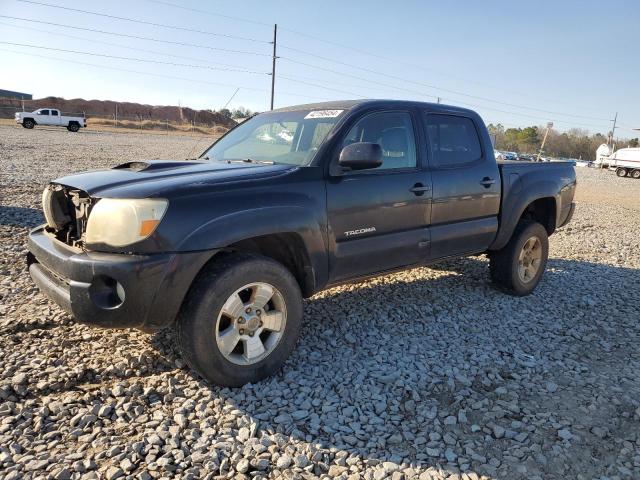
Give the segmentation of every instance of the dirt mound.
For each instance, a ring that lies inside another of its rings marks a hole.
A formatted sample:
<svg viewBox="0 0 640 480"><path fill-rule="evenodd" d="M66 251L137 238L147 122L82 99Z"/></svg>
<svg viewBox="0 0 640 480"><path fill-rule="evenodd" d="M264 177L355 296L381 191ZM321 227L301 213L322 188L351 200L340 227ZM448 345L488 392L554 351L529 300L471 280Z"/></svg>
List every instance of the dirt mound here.
<svg viewBox="0 0 640 480"><path fill-rule="evenodd" d="M236 125L234 121L218 113L207 110L195 110L187 107L169 106L158 106L127 102L75 99L65 99L58 97L46 97L41 99L25 102L25 110L30 111L45 107L57 108L65 114L76 115L86 114L87 118L96 117L104 117L113 118L117 108L118 119L141 120L150 120L204 124L211 126L222 126L230 128ZM15 107L15 110L8 108L0 108L0 116L4 118L12 118L15 112L22 109L21 100L5 99L0 99L0 106L7 107Z"/></svg>

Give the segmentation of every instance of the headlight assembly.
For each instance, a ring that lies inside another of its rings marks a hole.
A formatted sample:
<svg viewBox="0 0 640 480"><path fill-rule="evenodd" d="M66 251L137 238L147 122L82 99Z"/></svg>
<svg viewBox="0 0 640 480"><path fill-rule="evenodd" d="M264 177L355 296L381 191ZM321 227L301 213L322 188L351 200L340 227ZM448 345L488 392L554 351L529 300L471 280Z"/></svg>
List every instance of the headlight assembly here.
<svg viewBox="0 0 640 480"><path fill-rule="evenodd" d="M103 198L98 201L92 209L88 220L85 239L87 244L103 243L111 246L118 247L129 245L148 238L156 229L167 209L168 201L164 199L115 199Z"/></svg>

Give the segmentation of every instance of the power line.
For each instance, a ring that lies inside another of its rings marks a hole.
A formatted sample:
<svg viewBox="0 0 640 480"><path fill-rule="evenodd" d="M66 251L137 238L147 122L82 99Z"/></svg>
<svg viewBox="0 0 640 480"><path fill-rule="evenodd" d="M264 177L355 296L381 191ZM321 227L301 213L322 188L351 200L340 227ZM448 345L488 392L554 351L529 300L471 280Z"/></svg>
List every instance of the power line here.
<svg viewBox="0 0 640 480"><path fill-rule="evenodd" d="M444 98L448 102L463 105L470 107L478 108L512 115L521 116L538 120L547 120L543 117L523 113L503 110L483 105L471 104L454 99ZM341 90L299 79L302 77L293 77L280 75L279 78L323 89L365 98L368 96L352 92ZM553 120L559 123L568 125L583 126L597 128L602 128L602 125L585 124L559 121Z"/></svg>
<svg viewBox="0 0 640 480"><path fill-rule="evenodd" d="M505 102L485 97L470 94L420 82L403 78L399 76L383 73L373 69L358 66L351 63L339 61L325 56L318 55L308 51L285 45L281 45L281 48L310 56L333 63L385 77L413 84L424 87L449 93L475 99L486 101L516 108L538 111L544 113L572 117L608 121L607 119L570 114L560 112L552 111Z"/></svg>
<svg viewBox="0 0 640 480"><path fill-rule="evenodd" d="M603 121L607 120L599 118L553 111L511 103L440 87L403 78L395 75L385 74L373 69L362 67L293 47L281 46L286 49L347 67L436 90L439 90L468 98L476 99L520 109L536 111L548 114L577 118L593 119ZM16 0L21 2L82 13L138 23L160 27L206 34L222 37L253 41L270 44L270 42L247 37L243 37L187 28L175 25L162 24L62 6L30 0ZM54 25L82 30L160 42L226 51L231 49L220 49L203 45L191 44L117 33L34 20L0 15L1 17ZM427 97L435 97L424 93L358 76L284 57L279 57L292 62L333 73L337 75L346 76L370 83ZM219 70L237 71L243 73L265 73L239 69L225 69L206 66L173 63L126 57L122 57L69 50L70 53L93 55L119 59L196 68L203 68ZM160 0L147 0L151 2L231 19L266 25L266 23L185 7ZM357 51L386 60L395 60L358 49L285 28L286 30ZM498 112L535 118L542 118L536 116L501 110L485 106L477 106ZM344 91L308 82L305 84L343 93L354 94ZM257 52L248 52L236 51L233 53L247 53L268 56ZM39 48L38 46L23 44L12 44L26 47ZM305 83L290 76L288 80L300 83ZM160 52L146 51L151 54ZM475 107L478 105L468 104ZM595 125L584 125L592 127ZM453 101L464 103L457 100Z"/></svg>
<svg viewBox="0 0 640 480"><path fill-rule="evenodd" d="M199 68L203 69L227 71L241 73L245 73L267 75L271 75L267 73L247 70L241 70L222 67L218 67L203 65L199 65L179 63L129 57L118 56L99 53L65 49L28 44L0 41L0 44L48 50L77 54L102 57L106 58L123 60L157 64L193 68Z"/></svg>
<svg viewBox="0 0 640 480"><path fill-rule="evenodd" d="M466 77L462 77L420 65L395 58L382 55L344 44L307 33L296 30L290 28L282 27L283 30L299 35L307 37L323 43L336 46L375 58L408 66L417 69L433 73L469 83L494 89L496 85L491 85L486 83L470 80ZM511 91L507 93L511 93L517 95L531 95L518 92ZM599 120L604 120L600 118L585 116L584 118ZM572 108L574 107L564 104L568 107ZM310 52L307 54L316 55Z"/></svg>
<svg viewBox="0 0 640 480"><path fill-rule="evenodd" d="M72 29L77 30L116 36L127 38L150 41L167 44L191 47L211 50L237 54L243 54L259 56L271 57L271 54L243 50L229 49L210 46L206 45L174 41L150 37L141 36L84 27L80 27L71 25L18 17L4 15L0 15L0 18L4 18L48 25Z"/></svg>
<svg viewBox="0 0 640 480"><path fill-rule="evenodd" d="M171 79L195 83L241 89L241 90L254 91L263 93L269 90L243 86L239 87L236 85L225 83L208 81L192 77L182 77L129 69L102 65L63 58L59 57L49 56L2 48L0 48L1 51L22 55L40 58L47 60L52 60L74 64L89 66L98 68L142 75L154 77ZM319 100L329 100L331 99L287 92L280 92L281 95Z"/></svg>
<svg viewBox="0 0 640 480"><path fill-rule="evenodd" d="M270 42L254 38L214 32L189 28L175 25L165 24L130 18L117 16L103 13L79 9L30 0L15 0L19 2L54 8L102 17L158 27L177 30L209 35L218 37L262 43L269 44Z"/></svg>
<svg viewBox="0 0 640 480"><path fill-rule="evenodd" d="M199 13L203 13L209 15L233 20L240 21L263 26L272 27L272 24L240 17L217 13L209 11L185 6L165 1L159 0L146 0L149 2L153 3L172 7L188 11Z"/></svg>
<svg viewBox="0 0 640 480"><path fill-rule="evenodd" d="M407 65L413 68L439 73L442 72L419 65L389 57L320 37L301 31L285 27L279 27L283 30L328 44L336 46L379 59ZM606 119L590 116L572 114L548 110L505 102L485 97L472 95L457 91L418 82L410 82L429 88L436 89L450 93L517 108L551 114L575 118L581 118L602 121L606 121ZM270 26L270 24L242 17L232 16L195 8L187 7L166 1L160 0L147 0L147 1L185 10L209 15L219 17L266 26ZM309 52L291 47L284 46L281 48L288 48L294 51L319 58L353 68L358 68L367 72L382 75L374 70L360 68L350 63L341 62ZM453 75L445 73L445 75L465 81L469 83L469 78L463 78ZM394 76L388 76L392 78L405 81L409 80ZM471 82L480 85L495 87L478 82Z"/></svg>
<svg viewBox="0 0 640 480"><path fill-rule="evenodd" d="M281 59L289 62L332 73L343 77L347 77L389 88L430 98L436 98L436 96L426 94L422 92L382 82L368 78L347 73L336 70L292 59L288 57L278 57Z"/></svg>
<svg viewBox="0 0 640 480"><path fill-rule="evenodd" d="M353 75L322 67L312 64L291 59L287 57L280 57L281 59L336 74L353 78L367 82L418 95L424 97L435 98L437 97L419 91L408 89L358 76ZM461 101L457 99L446 98L447 101L477 108L481 108L498 112L542 120L542 116L517 112L507 111L483 105L472 104ZM571 122L566 122L558 121L558 123L563 123L571 125L588 126L590 127L601 128L601 126ZM288 80L303 83L298 77L289 77ZM319 88L332 89L321 85L313 84Z"/></svg>
<svg viewBox="0 0 640 480"><path fill-rule="evenodd" d="M90 42L123 48L131 50L177 58L200 61L207 63L209 63L208 60L199 58L170 54L170 53L153 50L143 49L136 47L86 38L74 35L65 34L60 32L56 32L30 27L11 24L10 23L0 22L0 25L3 25L18 29L33 31L80 40L84 42L88 41ZM242 72L243 67L236 65L229 64L218 62L213 62L213 64L237 69ZM268 72L255 72L258 73L263 73L268 75Z"/></svg>
<svg viewBox="0 0 640 480"><path fill-rule="evenodd" d="M302 80L297 80L293 78L283 75L279 75L278 79L279 78L310 86L312 86L339 93L343 93L349 95L353 95L357 97L365 98L368 96L355 93L351 92L333 88L318 84Z"/></svg>
<svg viewBox="0 0 640 480"><path fill-rule="evenodd" d="M469 103L457 100L454 100L456 103L470 107L489 110L497 112L502 113L513 115L526 117L543 121L544 117L538 116L517 112L507 111L488 106ZM585 124L552 119L556 123L568 125L588 127L595 128L602 128L602 125Z"/></svg>
<svg viewBox="0 0 640 480"><path fill-rule="evenodd" d="M377 87L368 85L362 85L348 84L341 82L331 82L331 85L352 89L359 89L363 88L368 89L374 89ZM310 77L295 75L291 75L287 74L287 80L292 81L301 81L298 83L302 83L302 81L313 82L318 82L318 77ZM389 86L388 88L391 88L395 90L400 90L415 93L422 96L420 97L437 98L434 96L424 95L420 92L416 92L412 90L405 90L401 88ZM321 88L326 88L322 85L317 85ZM363 97L370 96L367 95Z"/></svg>

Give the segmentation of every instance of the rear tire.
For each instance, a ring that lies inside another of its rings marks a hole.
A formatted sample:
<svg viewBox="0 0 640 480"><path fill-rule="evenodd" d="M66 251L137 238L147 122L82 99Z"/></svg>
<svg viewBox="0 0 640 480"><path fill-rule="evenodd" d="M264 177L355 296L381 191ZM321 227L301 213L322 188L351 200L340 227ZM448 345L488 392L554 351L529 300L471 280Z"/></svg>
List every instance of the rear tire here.
<svg viewBox="0 0 640 480"><path fill-rule="evenodd" d="M68 131L73 132L77 132L79 129L80 128L78 124L74 122L71 122L67 127Z"/></svg>
<svg viewBox="0 0 640 480"><path fill-rule="evenodd" d="M521 220L506 246L500 250L489 253L491 279L500 287L512 295L521 296L530 294L538 284L544 272L548 257L548 235L546 230L540 223L529 220Z"/></svg>
<svg viewBox="0 0 640 480"><path fill-rule="evenodd" d="M281 264L270 258L251 254L231 254L216 261L199 274L190 289L179 313L176 325L178 341L183 357L188 365L208 381L222 386L237 387L262 380L279 370L294 348L299 334L303 312L301 292L297 282L291 273Z"/></svg>
<svg viewBox="0 0 640 480"><path fill-rule="evenodd" d="M35 121L31 119L25 119L22 124L24 128L31 129L33 129L35 125Z"/></svg>
<svg viewBox="0 0 640 480"><path fill-rule="evenodd" d="M631 175L630 176L635 179L640 179L640 169L634 169L631 173Z"/></svg>
<svg viewBox="0 0 640 480"><path fill-rule="evenodd" d="M627 174L627 170L624 168L619 167L619 168L616 169L616 175L619 177L625 177Z"/></svg>

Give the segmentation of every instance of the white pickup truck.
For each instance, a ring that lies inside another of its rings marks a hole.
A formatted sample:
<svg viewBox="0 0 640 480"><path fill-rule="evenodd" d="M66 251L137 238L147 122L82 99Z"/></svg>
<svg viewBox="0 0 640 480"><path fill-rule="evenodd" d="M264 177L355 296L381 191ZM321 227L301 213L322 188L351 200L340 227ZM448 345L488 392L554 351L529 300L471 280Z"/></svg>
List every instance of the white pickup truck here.
<svg viewBox="0 0 640 480"><path fill-rule="evenodd" d="M72 132L76 132L81 128L86 126L86 118L82 117L63 116L59 110L51 108L43 108L32 112L16 112L15 117L16 123L21 124L24 128L31 129L36 125L59 126L63 126Z"/></svg>

